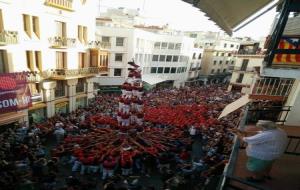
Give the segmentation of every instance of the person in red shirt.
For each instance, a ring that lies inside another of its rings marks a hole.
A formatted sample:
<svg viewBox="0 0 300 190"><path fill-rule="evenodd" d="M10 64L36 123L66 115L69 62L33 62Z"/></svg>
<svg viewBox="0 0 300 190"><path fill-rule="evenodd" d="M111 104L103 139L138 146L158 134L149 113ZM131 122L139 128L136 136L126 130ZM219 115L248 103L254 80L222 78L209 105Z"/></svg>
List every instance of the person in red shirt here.
<svg viewBox="0 0 300 190"><path fill-rule="evenodd" d="M112 156L108 156L104 161L103 164L102 179L104 180L108 177L112 177L114 174L114 170L116 165L116 161L115 160Z"/></svg>
<svg viewBox="0 0 300 190"><path fill-rule="evenodd" d="M122 154L121 157L120 163L122 172L122 175L127 176L132 173L132 171L133 161L131 156L129 152L126 152Z"/></svg>

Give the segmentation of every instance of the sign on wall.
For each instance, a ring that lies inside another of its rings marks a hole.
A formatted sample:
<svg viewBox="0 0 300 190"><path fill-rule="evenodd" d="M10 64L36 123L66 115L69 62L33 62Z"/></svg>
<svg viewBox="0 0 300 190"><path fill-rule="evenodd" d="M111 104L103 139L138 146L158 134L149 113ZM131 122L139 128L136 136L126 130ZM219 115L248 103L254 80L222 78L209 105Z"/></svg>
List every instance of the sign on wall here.
<svg viewBox="0 0 300 190"><path fill-rule="evenodd" d="M26 109L32 105L31 96L30 90L27 84L27 73L23 72L19 72L21 73L8 73L0 74L0 113L4 113L14 111L23 110L21 109Z"/></svg>

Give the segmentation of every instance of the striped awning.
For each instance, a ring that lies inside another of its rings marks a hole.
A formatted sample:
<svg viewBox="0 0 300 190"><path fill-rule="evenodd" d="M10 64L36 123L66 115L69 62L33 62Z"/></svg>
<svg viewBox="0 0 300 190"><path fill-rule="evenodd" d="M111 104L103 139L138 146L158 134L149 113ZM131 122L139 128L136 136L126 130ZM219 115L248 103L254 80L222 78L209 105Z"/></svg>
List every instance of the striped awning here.
<svg viewBox="0 0 300 190"><path fill-rule="evenodd" d="M273 65L276 66L276 65L295 66L300 66L300 54L275 54L273 61ZM281 39L279 45L278 44L278 49L300 49L300 39L286 38L285 39Z"/></svg>

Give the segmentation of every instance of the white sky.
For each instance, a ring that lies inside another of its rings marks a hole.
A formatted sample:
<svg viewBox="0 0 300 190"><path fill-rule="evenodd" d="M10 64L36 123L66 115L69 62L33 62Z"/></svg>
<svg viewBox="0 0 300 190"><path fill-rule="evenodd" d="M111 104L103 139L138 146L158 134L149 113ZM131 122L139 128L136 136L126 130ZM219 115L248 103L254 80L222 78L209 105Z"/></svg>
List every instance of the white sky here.
<svg viewBox="0 0 300 190"><path fill-rule="evenodd" d="M100 8L101 12L108 8L116 8L121 7L137 9L138 8L143 11L141 15L145 17L147 23L152 24L164 24L168 23L170 27L176 29L180 30L201 31L220 31L220 29L201 12L196 8L191 5L180 0L100 0ZM254 21L234 34L234 36L248 36L257 39L264 36L268 35L271 25L275 16L275 8Z"/></svg>

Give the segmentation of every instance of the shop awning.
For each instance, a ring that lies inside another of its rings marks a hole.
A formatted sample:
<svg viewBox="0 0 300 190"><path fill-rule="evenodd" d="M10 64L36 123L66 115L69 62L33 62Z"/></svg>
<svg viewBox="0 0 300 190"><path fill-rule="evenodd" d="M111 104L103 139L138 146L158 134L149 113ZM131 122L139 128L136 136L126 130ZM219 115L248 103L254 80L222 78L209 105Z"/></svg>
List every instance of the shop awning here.
<svg viewBox="0 0 300 190"><path fill-rule="evenodd" d="M248 95L245 95L235 101L227 105L223 110L221 114L218 118L218 119L222 119L220 118L224 117L238 109L244 106L252 100L250 99L249 99Z"/></svg>
<svg viewBox="0 0 300 190"><path fill-rule="evenodd" d="M23 112L10 112L12 113L1 114L0 119L0 125L3 125L11 123L16 122L25 117L27 114Z"/></svg>
<svg viewBox="0 0 300 190"><path fill-rule="evenodd" d="M275 0L182 0L192 4L203 12L213 21L221 28L227 33L231 35L233 29L244 21L251 16L263 8L268 4Z"/></svg>
<svg viewBox="0 0 300 190"><path fill-rule="evenodd" d="M166 81L166 79L161 78L154 75L142 75L142 80L147 83L151 85L154 85L159 83L162 82Z"/></svg>

